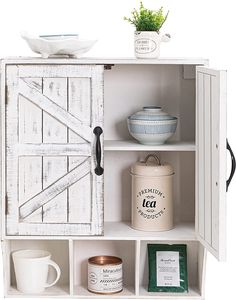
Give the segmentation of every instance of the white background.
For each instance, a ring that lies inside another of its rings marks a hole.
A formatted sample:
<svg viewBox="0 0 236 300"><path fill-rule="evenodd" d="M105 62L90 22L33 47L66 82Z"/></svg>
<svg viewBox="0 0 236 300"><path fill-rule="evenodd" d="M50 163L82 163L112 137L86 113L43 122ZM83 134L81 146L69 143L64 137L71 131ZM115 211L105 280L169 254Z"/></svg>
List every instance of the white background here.
<svg viewBox="0 0 236 300"><path fill-rule="evenodd" d="M94 37L100 40L86 56L133 56L133 32L134 28L123 20L123 16L128 15L132 8L138 5L138 1L132 0L42 0L0 0L0 57L24 55L34 55L20 37L20 30L26 30L32 33L78 33L83 37ZM233 0L164 0L144 0L145 6L155 9L161 5L170 10L169 18L162 32L172 34L172 42L162 45L162 57L200 57L209 58L211 66L228 70L228 137L232 147L236 151L236 129L235 124L236 117L235 113L236 105L236 61L235 24L236 16ZM206 300L235 299L236 249L236 219L235 215L236 209L236 187L234 179L228 193L228 255L226 263L219 263L209 253L207 262L206 285ZM0 278L0 299L3 295L2 286L2 278Z"/></svg>

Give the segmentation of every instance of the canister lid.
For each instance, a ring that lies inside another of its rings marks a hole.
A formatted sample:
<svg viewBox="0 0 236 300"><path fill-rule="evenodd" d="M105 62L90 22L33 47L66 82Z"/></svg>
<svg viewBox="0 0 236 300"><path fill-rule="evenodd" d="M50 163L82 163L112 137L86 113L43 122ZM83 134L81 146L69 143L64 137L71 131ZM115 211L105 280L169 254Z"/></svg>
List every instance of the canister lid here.
<svg viewBox="0 0 236 300"><path fill-rule="evenodd" d="M156 155L152 154L150 154L144 159L146 160L137 162L131 166L131 172L133 175L148 176L153 177L164 176L173 175L174 173L173 167L169 164L163 163L165 164L161 164L159 159Z"/></svg>

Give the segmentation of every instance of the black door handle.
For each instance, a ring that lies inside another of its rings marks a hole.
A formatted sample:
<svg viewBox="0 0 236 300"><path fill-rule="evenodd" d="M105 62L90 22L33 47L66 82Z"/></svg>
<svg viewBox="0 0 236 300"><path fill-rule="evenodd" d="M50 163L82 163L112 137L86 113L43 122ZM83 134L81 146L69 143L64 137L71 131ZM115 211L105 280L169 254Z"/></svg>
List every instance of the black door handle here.
<svg viewBox="0 0 236 300"><path fill-rule="evenodd" d="M231 171L229 177L226 182L226 191L228 191L228 188L232 179L234 175L236 166L235 157L233 152L229 144L228 139L226 141L227 146L226 147L229 152L230 152L231 158Z"/></svg>
<svg viewBox="0 0 236 300"><path fill-rule="evenodd" d="M96 141L96 159L97 165L94 171L96 175L101 176L103 174L104 170L101 166L101 151L102 153L101 147L100 136L103 132L102 128L98 126L94 128L93 132L96 136L97 140Z"/></svg>

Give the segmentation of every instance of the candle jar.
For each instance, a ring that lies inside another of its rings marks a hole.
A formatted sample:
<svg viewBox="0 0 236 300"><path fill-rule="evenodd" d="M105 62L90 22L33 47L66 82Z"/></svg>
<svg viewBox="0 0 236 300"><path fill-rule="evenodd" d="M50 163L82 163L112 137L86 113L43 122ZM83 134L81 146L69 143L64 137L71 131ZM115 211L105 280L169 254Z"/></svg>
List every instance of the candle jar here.
<svg viewBox="0 0 236 300"><path fill-rule="evenodd" d="M122 259L118 257L112 256L105 256L96 256L88 258L88 291L98 294L113 294L121 292L123 288L123 278L122 263Z"/></svg>

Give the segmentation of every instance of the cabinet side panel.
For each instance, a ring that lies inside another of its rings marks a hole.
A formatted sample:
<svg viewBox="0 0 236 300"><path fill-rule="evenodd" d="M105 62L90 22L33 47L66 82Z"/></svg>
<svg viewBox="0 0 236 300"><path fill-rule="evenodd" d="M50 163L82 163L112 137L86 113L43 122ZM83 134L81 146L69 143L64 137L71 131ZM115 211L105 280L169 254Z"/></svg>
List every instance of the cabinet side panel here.
<svg viewBox="0 0 236 300"><path fill-rule="evenodd" d="M204 114L202 113L204 110L204 79L203 74L197 74L197 87L198 85L197 94L197 115L198 125L196 139L198 146L197 156L196 161L197 173L196 180L197 178L196 199L196 203L197 209L196 208L197 218L196 226L200 236L204 238L205 235L204 230L205 226L204 205L205 200L204 187L204 167L203 163L205 158L204 153L204 143L200 144L200 139L204 137ZM197 163L201 161L201 164Z"/></svg>
<svg viewBox="0 0 236 300"><path fill-rule="evenodd" d="M0 208L1 221L0 226L0 230L1 238L2 240L5 234L5 209L6 211L5 202L5 196L6 198L5 191L5 159L5 104L6 100L5 79L5 65L0 59L0 111L1 115L0 126L1 130L0 141L0 155L1 159L0 168L0 189L1 193Z"/></svg>
<svg viewBox="0 0 236 300"><path fill-rule="evenodd" d="M205 280L206 266L207 252L204 246L202 246L199 242L198 249L198 275L199 289L201 293L202 297L204 297L205 291Z"/></svg>
<svg viewBox="0 0 236 300"><path fill-rule="evenodd" d="M204 190L205 200L204 207L205 217L204 215L205 223L205 239L211 246L212 240L212 203L211 182L212 174L211 147L212 149L211 140L211 109L212 111L211 102L211 80L210 75L204 75L204 94L203 92L204 100L204 114L203 118L204 134L204 159L203 163L205 168L204 173L205 173Z"/></svg>

